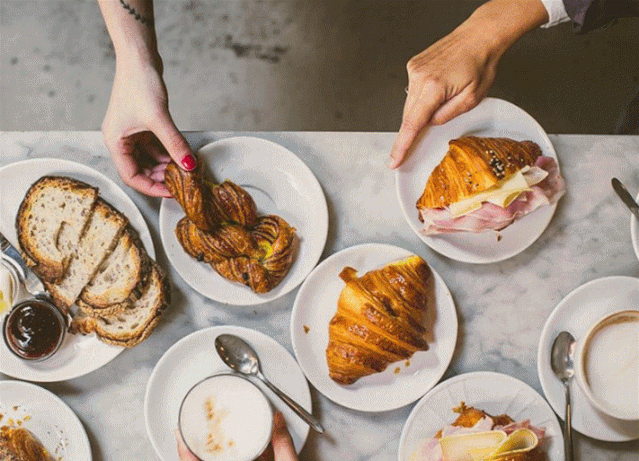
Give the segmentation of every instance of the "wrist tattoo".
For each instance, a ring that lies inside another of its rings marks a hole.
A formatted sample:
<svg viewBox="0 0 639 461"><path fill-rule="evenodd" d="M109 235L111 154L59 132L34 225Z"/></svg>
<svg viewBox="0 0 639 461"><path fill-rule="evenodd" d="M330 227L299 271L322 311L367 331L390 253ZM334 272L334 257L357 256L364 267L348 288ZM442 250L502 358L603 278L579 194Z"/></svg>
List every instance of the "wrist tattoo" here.
<svg viewBox="0 0 639 461"><path fill-rule="evenodd" d="M147 17L142 15L137 11L131 5L127 3L123 0L119 0L123 8L127 10L136 20L147 26L152 27L153 25L153 17Z"/></svg>

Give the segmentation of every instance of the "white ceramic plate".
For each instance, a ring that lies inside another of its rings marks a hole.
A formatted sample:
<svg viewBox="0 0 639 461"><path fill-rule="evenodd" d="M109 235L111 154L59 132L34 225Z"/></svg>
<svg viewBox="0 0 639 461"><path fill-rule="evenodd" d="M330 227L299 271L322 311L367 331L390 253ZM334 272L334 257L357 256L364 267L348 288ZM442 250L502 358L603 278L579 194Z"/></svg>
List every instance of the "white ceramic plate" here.
<svg viewBox="0 0 639 461"><path fill-rule="evenodd" d="M3 416L2 426L12 419L16 425L18 421L37 438L55 459L61 461L91 461L92 457L89 440L82 424L73 411L58 397L47 390L35 385L23 381L0 381L0 412Z"/></svg>
<svg viewBox="0 0 639 461"><path fill-rule="evenodd" d="M328 230L328 214L326 200L320 185L310 169L296 156L286 148L267 140L249 137L238 137L220 140L206 145L198 150L198 157L206 163L209 174L213 175L213 180L218 183L228 179L245 188L255 200L259 215L272 214L279 215L295 228L300 241L299 252L289 272L279 285L266 294L255 294L247 287L230 281L217 274L208 264L200 263L185 252L173 232L178 222L185 213L174 199L163 199L159 215L160 232L164 248L171 263L186 282L195 290L212 300L235 305L253 305L267 302L285 295L300 284L317 263L323 250Z"/></svg>
<svg viewBox="0 0 639 461"><path fill-rule="evenodd" d="M87 166L69 161L57 159L32 159L9 164L0 169L0 232L17 248L18 243L14 222L20 204L30 186L41 177L45 175L61 175L80 180L99 188L99 195L120 211L128 218L131 225L139 234L149 255L155 259L155 253L150 233L142 215L130 197L111 179ZM61 381L81 376L103 366L119 354L124 348L106 344L98 340L96 336L68 335L58 352L52 357L42 362L33 363L21 360L10 352L3 341L0 341L0 372L21 379L39 382Z"/></svg>
<svg viewBox="0 0 639 461"><path fill-rule="evenodd" d="M200 330L185 337L176 343L160 358L153 371L147 385L144 404L145 421L148 435L157 454L163 461L176 461L177 453L174 431L178 423L179 407L185 395L192 386L203 379L216 373L231 370L222 361L216 353L214 343L216 337L221 334L233 334L240 337L249 343L259 355L263 373L269 380L311 413L311 402L309 386L294 358L285 348L268 336L254 330L236 326L218 326ZM297 452L301 450L307 438L309 426L260 381L254 382L268 397L275 409L283 413Z"/></svg>
<svg viewBox="0 0 639 461"><path fill-rule="evenodd" d="M338 298L345 285L338 275L346 265L356 269L359 275L412 255L409 251L395 246L380 244L364 244L351 247L334 254L322 262L309 276L300 289L294 303L291 321L291 334L294 351L302 369L311 383L329 399L343 406L356 410L373 412L390 410L402 407L418 399L439 381L449 364L456 344L458 324L452 295L441 278L433 269L436 312L434 331L434 341L429 341L430 350L415 353L409 361L408 367L404 362L389 365L384 372L363 377L353 384L345 386L336 383L329 377L325 351L328 344L328 329L330 320L336 312ZM307 333L304 326L309 328Z"/></svg>
<svg viewBox="0 0 639 461"><path fill-rule="evenodd" d="M396 189L403 213L410 226L423 242L436 251L454 260L471 263L492 263L512 257L529 247L543 232L552 218L556 205L543 207L518 220L500 232L501 236L499 240L494 232L490 231L477 234L473 233L461 233L432 236L422 235L423 224L419 221L416 203L422 193L428 177L447 152L449 140L466 135L490 137L507 137L518 141L531 140L539 145L543 155L557 159L554 148L543 128L527 113L513 104L500 99L486 98L472 110L457 117L444 125L431 127L425 134L406 161L396 170Z"/></svg>
<svg viewBox="0 0 639 461"><path fill-rule="evenodd" d="M639 260L639 220L631 213L631 236L634 249L636 255ZM639 204L639 195L637 195L636 200Z"/></svg>
<svg viewBox="0 0 639 461"><path fill-rule="evenodd" d="M413 409L404 426L400 439L398 457L399 461L413 461L413 453L420 449L425 440L433 437L436 432L444 426L451 424L458 416L451 410L463 401L469 406L475 407L493 415L507 414L516 421L529 420L532 425L546 430L544 445L549 461L564 461L563 438L560 426L551 408L541 396L530 386L510 376L493 372L473 372L456 376L441 383L434 388L419 401Z"/></svg>
<svg viewBox="0 0 639 461"><path fill-rule="evenodd" d="M567 295L556 307L548 318L541 334L538 352L538 373L545 396L556 413L563 419L565 403L563 385L553 374L550 363L550 351L555 337L562 331L568 331L579 341L593 323L605 315L618 311L631 309L639 310L639 279L625 276L614 276L596 279L582 285ZM639 438L639 424L635 421L623 421L604 415L593 408L582 391L574 378L570 383L572 407L572 424L574 429L587 436L604 441L627 441Z"/></svg>

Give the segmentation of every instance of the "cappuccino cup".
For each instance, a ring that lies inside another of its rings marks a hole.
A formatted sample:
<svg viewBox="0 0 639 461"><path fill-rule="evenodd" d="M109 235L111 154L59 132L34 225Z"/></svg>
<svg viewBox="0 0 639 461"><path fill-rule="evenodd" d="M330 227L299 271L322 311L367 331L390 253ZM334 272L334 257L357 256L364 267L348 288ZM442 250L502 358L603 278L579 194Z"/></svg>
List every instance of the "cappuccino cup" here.
<svg viewBox="0 0 639 461"><path fill-rule="evenodd" d="M269 401L259 388L245 378L231 374L220 374L206 378L193 386L184 397L179 412L178 428L187 448L201 461L252 461L265 451L271 437L273 422L273 412Z"/></svg>
<svg viewBox="0 0 639 461"><path fill-rule="evenodd" d="M576 356L575 369L578 384L592 406L601 412L614 418L625 420L639 420L639 310L625 310L606 315L593 324L578 344Z"/></svg>

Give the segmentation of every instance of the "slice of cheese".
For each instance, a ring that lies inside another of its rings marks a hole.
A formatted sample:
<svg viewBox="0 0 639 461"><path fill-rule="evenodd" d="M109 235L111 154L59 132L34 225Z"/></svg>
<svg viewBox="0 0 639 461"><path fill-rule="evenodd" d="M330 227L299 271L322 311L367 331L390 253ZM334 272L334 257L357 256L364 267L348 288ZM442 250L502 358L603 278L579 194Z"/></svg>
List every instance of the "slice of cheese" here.
<svg viewBox="0 0 639 461"><path fill-rule="evenodd" d="M476 450L481 451L486 450L486 455L488 455L496 450L507 438L506 432L501 431L489 431L485 432L460 434L443 437L440 441L443 457L447 461L475 461L471 453Z"/></svg>
<svg viewBox="0 0 639 461"><path fill-rule="evenodd" d="M511 177L500 182L491 188L483 192L476 194L471 197L449 205L449 210L453 218L465 215L480 208L484 202L489 202L506 209L522 192L529 190L534 185L538 184L548 176L548 172L536 166L531 167L526 166Z"/></svg>

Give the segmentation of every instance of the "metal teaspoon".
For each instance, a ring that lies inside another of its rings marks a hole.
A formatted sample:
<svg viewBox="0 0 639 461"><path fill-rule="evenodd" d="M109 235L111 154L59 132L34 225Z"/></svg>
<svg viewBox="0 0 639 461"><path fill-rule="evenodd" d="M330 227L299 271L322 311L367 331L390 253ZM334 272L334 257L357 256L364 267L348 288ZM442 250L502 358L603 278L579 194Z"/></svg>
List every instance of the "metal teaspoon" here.
<svg viewBox="0 0 639 461"><path fill-rule="evenodd" d="M262 381L293 410L316 431L321 434L324 433L324 429L316 418L267 380L261 371L259 359L255 351L244 341L240 338L236 336L228 334L223 334L216 337L215 342L215 347L222 360L232 369L237 372L247 375L257 377Z"/></svg>
<svg viewBox="0 0 639 461"><path fill-rule="evenodd" d="M573 461L572 444L571 413L572 414L569 383L574 374L574 365L573 361L575 348L575 339L568 331L562 331L554 340L551 351L551 366L554 373L564 385L566 402L564 424L564 437L565 461Z"/></svg>

